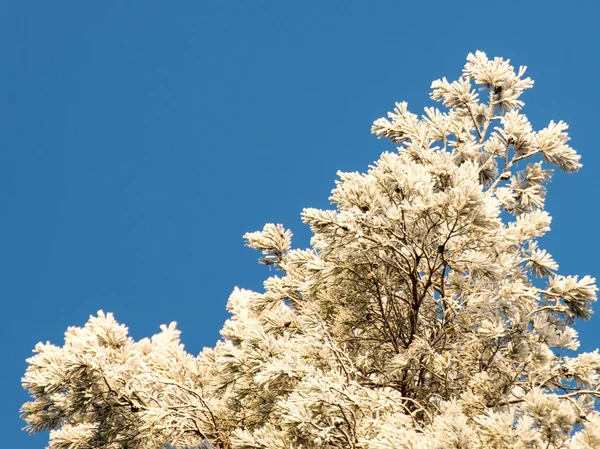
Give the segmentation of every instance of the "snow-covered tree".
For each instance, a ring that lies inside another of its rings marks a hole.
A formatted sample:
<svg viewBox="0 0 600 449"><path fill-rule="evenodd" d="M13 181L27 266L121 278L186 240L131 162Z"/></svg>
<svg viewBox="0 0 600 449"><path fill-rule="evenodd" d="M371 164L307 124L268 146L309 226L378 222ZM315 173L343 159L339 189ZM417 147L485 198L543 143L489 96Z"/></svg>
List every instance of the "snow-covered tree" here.
<svg viewBox="0 0 600 449"><path fill-rule="evenodd" d="M550 229L550 217L543 208L552 165L568 173L580 169L579 156L568 144L567 125L559 120L536 132L522 111L521 93L534 85L521 66L516 72L507 60L469 53L461 78L433 81L431 98L442 103L443 108L426 108L422 117L409 112L406 103L397 103L393 113L374 122L372 132L393 142L399 150L383 153L366 174L342 172L331 197L334 210L305 209L302 217L314 233L308 250L291 249L291 233L279 225L267 224L262 231L246 234L247 245L263 252L262 262L279 270L264 282L264 294L236 288L227 303L231 317L221 330L222 340L196 357L185 352L174 322L149 340L133 341L111 315L100 312L83 327L68 328L63 346L38 343L22 382L33 398L21 411L30 431L50 430L50 449L144 449L202 447L247 449L320 448L402 449L413 448L600 448L600 416L594 405L600 394L600 352L576 354L578 343L574 320L589 318L597 293L594 278L558 274L558 264L536 241Z"/></svg>

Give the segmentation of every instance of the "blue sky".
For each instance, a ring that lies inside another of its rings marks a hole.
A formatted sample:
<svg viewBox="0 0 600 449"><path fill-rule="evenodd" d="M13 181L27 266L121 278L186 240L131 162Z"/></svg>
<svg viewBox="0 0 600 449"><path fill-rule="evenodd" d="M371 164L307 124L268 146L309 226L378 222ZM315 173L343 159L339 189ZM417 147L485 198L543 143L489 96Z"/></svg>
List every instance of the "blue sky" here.
<svg viewBox="0 0 600 449"><path fill-rule="evenodd" d="M234 285L258 290L270 272L256 263L259 254L243 246L242 234L262 228L265 222L283 223L295 233L295 246L306 247L310 236L299 215L303 207L326 208L337 170L364 172L383 150L393 148L370 134L371 121L386 114L396 101L406 100L414 113L432 104L428 97L430 82L438 77L458 78L466 55L478 49L528 67L536 87L526 94L526 113L538 129L552 119L569 122L573 146L582 154L583 170L577 175L557 175L549 190L548 209L554 219L552 232L542 241L560 263L562 273L599 276L597 226L600 159L595 138L600 125L599 30L600 5L595 1L566 2L318 1L145 1L99 2L93 1L0 1L0 291L4 320L0 328L3 357L0 382L5 388L0 413L3 424L3 447L30 449L45 447L47 435L27 436L17 410L28 397L19 385L27 357L38 340L61 344L66 326L81 325L98 310L112 311L136 339L154 334L160 324L177 321L187 349L194 353L214 344L226 315L225 302ZM600 315L580 327L584 350L598 347Z"/></svg>

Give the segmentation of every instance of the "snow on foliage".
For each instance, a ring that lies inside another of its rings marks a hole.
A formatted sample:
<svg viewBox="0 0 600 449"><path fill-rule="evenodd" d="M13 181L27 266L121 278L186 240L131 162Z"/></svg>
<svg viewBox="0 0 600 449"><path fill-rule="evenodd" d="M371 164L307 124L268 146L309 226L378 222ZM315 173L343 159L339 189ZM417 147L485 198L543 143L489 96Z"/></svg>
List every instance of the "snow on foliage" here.
<svg viewBox="0 0 600 449"><path fill-rule="evenodd" d="M342 172L331 197L335 210L304 209L303 218L313 233L310 250L291 249L291 233L279 225L268 224L262 231L246 234L248 245L263 252L262 261L281 271L264 282L264 294L235 288L227 304L231 317L221 330L222 340L196 357L184 352L174 322L149 340L133 341L111 315L100 312L82 328L68 328L63 347L38 343L22 383L34 399L23 406L22 415L31 431L50 430L49 449L126 449L193 448L249 449L314 448L408 449L413 448L600 448L600 415L594 408L600 393L600 355L598 351L571 356L563 355L579 346L573 321L589 318L597 290L594 278L557 274L558 265L536 240L549 230L551 218L543 208L551 164L568 173L580 169L579 156L568 144L567 125L561 121L536 132L522 111L521 93L534 85L522 66L516 71L506 59L488 57L480 51L470 55L458 81L434 80L431 97L446 108L426 108L422 117L408 111L407 103L398 103L391 114L374 122L372 132L398 145L398 152L383 153L366 174Z"/></svg>

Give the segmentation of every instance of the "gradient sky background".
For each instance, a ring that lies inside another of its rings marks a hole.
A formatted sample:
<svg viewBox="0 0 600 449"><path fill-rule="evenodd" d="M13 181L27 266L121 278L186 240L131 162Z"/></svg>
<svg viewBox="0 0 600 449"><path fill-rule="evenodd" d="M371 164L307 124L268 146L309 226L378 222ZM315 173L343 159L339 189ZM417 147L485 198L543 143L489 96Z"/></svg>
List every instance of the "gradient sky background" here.
<svg viewBox="0 0 600 449"><path fill-rule="evenodd" d="M214 344L226 315L225 302L234 286L259 289L270 271L256 263L259 254L243 246L242 234L262 228L265 222L283 223L295 233L294 246L307 247L310 235L299 219L302 207L327 207L337 170L364 172L383 150L393 147L369 134L371 122L393 108L394 102L406 100L414 113L433 103L428 98L430 82L439 77L458 78L467 53L480 49L528 67L536 86L526 94L526 112L537 129L552 119L569 122L573 146L582 154L583 169L578 175L557 175L549 190L548 209L554 218L553 231L542 241L560 263L562 273L599 276L598 205L600 158L597 147L600 113L599 3L595 1L561 2L293 1L18 1L0 1L0 295L3 312L0 417L3 448L43 449L48 435L26 436L17 411L27 397L19 383L32 349L39 340L61 344L66 326L81 325L99 309L114 312L136 339L156 333L160 324L177 321L187 349L193 353ZM578 327L587 350L598 347L600 315Z"/></svg>

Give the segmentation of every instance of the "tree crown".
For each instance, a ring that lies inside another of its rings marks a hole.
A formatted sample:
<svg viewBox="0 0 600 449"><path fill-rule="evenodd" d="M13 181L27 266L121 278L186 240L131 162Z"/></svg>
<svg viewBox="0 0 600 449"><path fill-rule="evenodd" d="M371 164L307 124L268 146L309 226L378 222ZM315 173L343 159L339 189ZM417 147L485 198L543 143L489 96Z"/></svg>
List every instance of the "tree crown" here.
<svg viewBox="0 0 600 449"><path fill-rule="evenodd" d="M543 204L553 165L568 173L580 169L579 156L568 144L567 124L559 120L535 132L523 112L522 92L534 85L522 66L516 71L507 59L490 59L480 51L469 55L460 79L433 81L431 98L444 106L426 108L422 117L408 111L407 103L397 103L393 112L373 123L372 132L398 146L398 151L384 153L366 173L341 173L331 197L334 210L305 209L302 217L314 233L308 250L291 249L291 233L279 225L267 224L262 231L246 234L247 245L263 252L262 262L280 271L265 281L263 294L235 288L227 304L231 317L221 330L222 340L196 357L184 352L174 322L149 340L133 341L111 315L100 312L83 327L68 328L63 347L38 343L22 383L34 398L21 409L30 431L50 430L50 449L98 448L119 449L180 447L261 448L600 448L600 415L593 409L599 386L600 353L566 354L579 346L573 321L589 318L597 290L594 278L558 275L558 264L536 241L550 229L550 217Z"/></svg>

